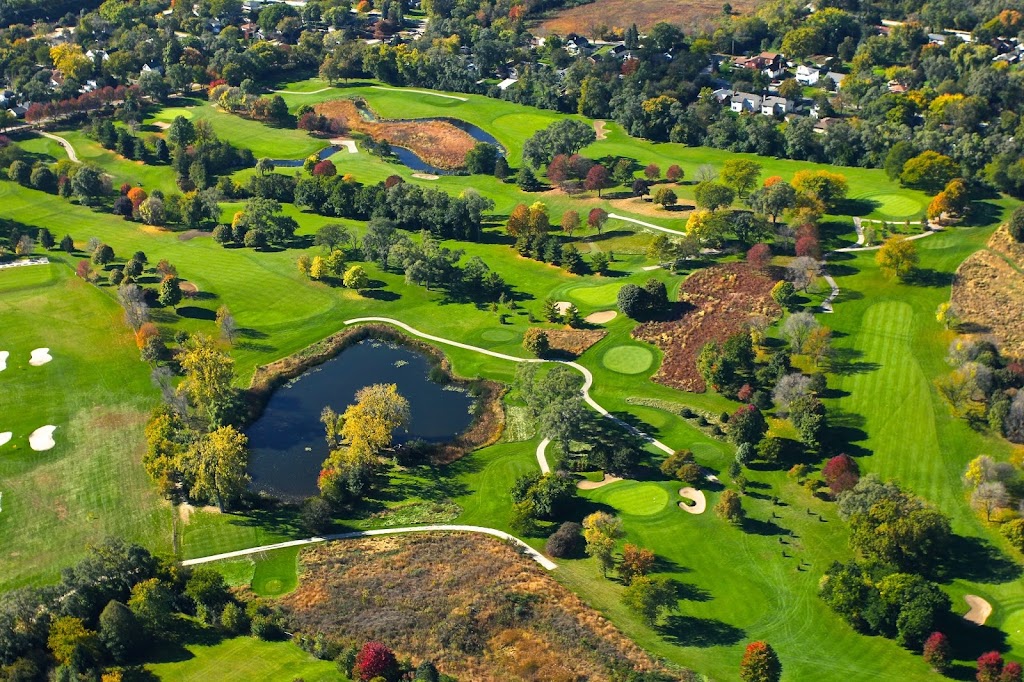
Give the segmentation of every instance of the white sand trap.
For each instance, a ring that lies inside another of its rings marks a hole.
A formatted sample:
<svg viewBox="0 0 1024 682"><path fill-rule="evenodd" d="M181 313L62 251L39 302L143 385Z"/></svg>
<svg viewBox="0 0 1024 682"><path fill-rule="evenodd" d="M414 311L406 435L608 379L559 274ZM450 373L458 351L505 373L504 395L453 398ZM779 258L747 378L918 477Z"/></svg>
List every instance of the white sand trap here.
<svg viewBox="0 0 1024 682"><path fill-rule="evenodd" d="M589 490L596 489L623 480L622 478L605 473L603 479L599 481L582 480L577 483L577 487L582 490Z"/></svg>
<svg viewBox="0 0 1024 682"><path fill-rule="evenodd" d="M8 351L0 351L0 371L4 371L6 368L6 363L8 358L10 354Z"/></svg>
<svg viewBox="0 0 1024 682"><path fill-rule="evenodd" d="M29 443L32 450L37 451L45 451L55 447L55 442L53 438L53 433L57 427L52 425L46 425L35 430L29 437Z"/></svg>
<svg viewBox="0 0 1024 682"><path fill-rule="evenodd" d="M593 313L585 318L585 321L592 324L603 324L609 322L617 316L617 311L611 310L607 311L602 311Z"/></svg>
<svg viewBox="0 0 1024 682"><path fill-rule="evenodd" d="M689 513L694 514L700 514L704 512L706 508L706 498L702 491L689 487L684 487L679 490L679 495L696 503L692 505L688 505L684 502L679 502L680 508Z"/></svg>
<svg viewBox="0 0 1024 682"><path fill-rule="evenodd" d="M437 180L441 177L435 174L419 173L413 173L411 177L423 180Z"/></svg>
<svg viewBox="0 0 1024 682"><path fill-rule="evenodd" d="M652 265L650 266L645 266L641 268L644 271L651 271L661 269L662 265Z"/></svg>
<svg viewBox="0 0 1024 682"><path fill-rule="evenodd" d="M31 357L28 363L33 366L40 366L48 363L53 359L49 352L50 348L39 348L31 351Z"/></svg>
<svg viewBox="0 0 1024 682"><path fill-rule="evenodd" d="M990 603L978 596L968 594L964 598L971 609L963 616L964 619L977 625L984 625L990 615L991 615L993 608Z"/></svg>
<svg viewBox="0 0 1024 682"><path fill-rule="evenodd" d="M594 122L594 128L597 140L603 140L607 138L607 132L605 128L606 122L602 120L598 120Z"/></svg>
<svg viewBox="0 0 1024 682"><path fill-rule="evenodd" d="M348 139L337 138L330 140L331 144L338 146L343 147L350 153L359 153L354 140Z"/></svg>
<svg viewBox="0 0 1024 682"><path fill-rule="evenodd" d="M555 303L556 309L560 315L565 315L569 307L573 305L571 302L563 301L559 301Z"/></svg>
<svg viewBox="0 0 1024 682"><path fill-rule="evenodd" d="M14 433L7 431L9 432L0 432L0 446L4 445L10 441Z"/></svg>

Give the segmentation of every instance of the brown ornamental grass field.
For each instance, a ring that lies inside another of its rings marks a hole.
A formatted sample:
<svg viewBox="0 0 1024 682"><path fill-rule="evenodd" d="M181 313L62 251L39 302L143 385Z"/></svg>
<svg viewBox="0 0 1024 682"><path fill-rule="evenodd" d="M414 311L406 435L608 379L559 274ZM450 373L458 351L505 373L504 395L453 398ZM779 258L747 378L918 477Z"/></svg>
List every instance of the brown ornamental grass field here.
<svg viewBox="0 0 1024 682"><path fill-rule="evenodd" d="M706 386L696 367L696 361L703 346L710 341L724 342L728 337L744 329L752 316L764 316L773 321L782 315L781 307L771 298L771 290L777 280L744 263L732 263L699 270L686 279L681 285L679 299L684 304L681 315L672 320L643 323L633 330L634 338L656 344L664 353L664 360L658 372L652 377L655 381L680 390L700 392L706 390Z"/></svg>
<svg viewBox="0 0 1024 682"><path fill-rule="evenodd" d="M447 121L410 121L366 120L362 117L353 99L337 99L318 104L313 108L317 113L339 121L349 130L368 135L377 142L387 140L389 144L409 149L428 164L447 170L456 170L464 167L466 155L476 142L470 134Z"/></svg>
<svg viewBox="0 0 1024 682"><path fill-rule="evenodd" d="M416 665L426 659L433 660L440 670L461 680L572 682L579 680L604 681L623 679L622 670L665 670L610 623L532 561L498 539L467 534L428 534L371 538L319 545L301 553L302 575L298 588L282 600L291 627L308 634L323 633L358 646L369 640L381 640L394 649L399 658L410 657Z"/></svg>
<svg viewBox="0 0 1024 682"><path fill-rule="evenodd" d="M535 30L538 35L579 33L593 38L610 32L621 33L635 22L642 33L660 22L666 22L688 28L709 27L713 19L722 14L723 3L713 0L597 0L589 3L559 11L539 23ZM745 13L753 9L756 4L750 0L739 0L731 3L734 13Z"/></svg>
<svg viewBox="0 0 1024 682"><path fill-rule="evenodd" d="M1024 359L1024 273L1024 244L1016 243L1009 234L1006 226L1001 226L990 238L986 248L980 249L965 260L956 271L951 300L963 320L965 332L990 335L996 339L1005 354L1018 359Z"/></svg>

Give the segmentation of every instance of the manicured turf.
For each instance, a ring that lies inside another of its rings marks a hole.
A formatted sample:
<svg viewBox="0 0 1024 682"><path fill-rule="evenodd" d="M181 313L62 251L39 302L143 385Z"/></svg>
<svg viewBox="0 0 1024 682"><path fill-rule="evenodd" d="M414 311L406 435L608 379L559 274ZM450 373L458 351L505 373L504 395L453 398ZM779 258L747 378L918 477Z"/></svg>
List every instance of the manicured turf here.
<svg viewBox="0 0 1024 682"><path fill-rule="evenodd" d="M488 329L481 332L480 337L481 338L488 341L501 342L510 341L517 337L516 333L510 330L502 329Z"/></svg>
<svg viewBox="0 0 1024 682"><path fill-rule="evenodd" d="M615 304L618 291L621 287L621 283L615 282L616 283L600 284L593 286L580 286L572 288L568 291L568 295L577 301L586 305L599 307Z"/></svg>
<svg viewBox="0 0 1024 682"><path fill-rule="evenodd" d="M285 594L294 590L297 584L297 576L298 548L291 548L267 553L259 556L255 560L255 569L251 584L253 591L260 596L269 597L275 597Z"/></svg>
<svg viewBox="0 0 1024 682"><path fill-rule="evenodd" d="M664 510L670 498L667 490L656 484L631 481L609 485L602 489L603 493L595 494L594 499L610 506L625 514L633 516L648 516L659 513Z"/></svg>
<svg viewBox="0 0 1024 682"><path fill-rule="evenodd" d="M0 349L11 353L6 370L0 373L0 431L13 431L13 440L0 447L0 549L0 591L30 582L56 579L60 569L82 558L88 545L112 535L143 543L156 552L170 551L171 510L157 495L140 464L143 423L157 396L128 329L121 321L121 311L113 301L79 279L62 262L48 265L0 270ZM36 428L49 424L57 426L54 449L36 453L29 448L28 436ZM54 360L37 368L28 364L31 349L48 347Z"/></svg>
<svg viewBox="0 0 1024 682"><path fill-rule="evenodd" d="M920 201L912 197L901 194L887 193L869 194L858 197L877 203L876 211L881 214L893 217L912 217L919 218L924 209Z"/></svg>
<svg viewBox="0 0 1024 682"><path fill-rule="evenodd" d="M604 366L610 370L623 374L639 374L650 368L654 360L652 352L644 347L632 345L634 346L617 346L606 351L603 355L601 361Z"/></svg>
<svg viewBox="0 0 1024 682"><path fill-rule="evenodd" d="M212 644L189 644L182 651L169 654L170 661L145 665L146 670L165 682L204 682L208 680L234 680L240 682L248 682L252 680L265 680L269 682L292 682L300 679L309 682L345 680L334 662L318 660L291 642L286 641L268 642L247 636L223 640Z"/></svg>

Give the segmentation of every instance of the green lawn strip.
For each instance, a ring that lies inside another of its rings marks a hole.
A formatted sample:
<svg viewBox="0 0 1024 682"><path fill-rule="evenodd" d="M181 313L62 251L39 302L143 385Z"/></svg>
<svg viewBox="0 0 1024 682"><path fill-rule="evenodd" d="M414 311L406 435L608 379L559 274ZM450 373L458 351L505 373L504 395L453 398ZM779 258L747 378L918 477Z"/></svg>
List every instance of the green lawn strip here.
<svg viewBox="0 0 1024 682"><path fill-rule="evenodd" d="M87 546L114 535L144 544L155 552L170 552L171 507L160 499L141 466L143 424L156 396L130 333L120 322L121 311L113 301L77 279L66 265L54 262L49 265L0 270L0 319L4 320L0 349L10 353L6 370L0 373L0 431L13 431L12 441L0 447L0 492L3 496L0 523L0 589L4 590L30 583L56 580L59 570L83 558ZM48 424L57 426L53 450L32 452L27 439L34 430ZM54 360L36 368L28 364L31 350L47 346Z"/></svg>
<svg viewBox="0 0 1024 682"><path fill-rule="evenodd" d="M175 180L175 170L169 165L160 165L127 159L104 147L81 131L67 130L56 133L69 141L75 149L80 161L84 163L93 163L112 176L114 189L125 183L141 186L149 193L156 189L163 191L165 195L179 192Z"/></svg>
<svg viewBox="0 0 1024 682"><path fill-rule="evenodd" d="M294 547L263 553L254 557L255 569L251 584L253 591L258 595L264 597L278 597L294 590L298 582L298 561L299 547Z"/></svg>
<svg viewBox="0 0 1024 682"><path fill-rule="evenodd" d="M200 641L167 651L163 657L166 661L146 664L145 669L157 678L166 682L201 682L212 679L245 682L252 680L291 682L297 679L313 682L345 680L334 662L317 660L290 641L265 641L246 636L220 640L211 633L200 637Z"/></svg>

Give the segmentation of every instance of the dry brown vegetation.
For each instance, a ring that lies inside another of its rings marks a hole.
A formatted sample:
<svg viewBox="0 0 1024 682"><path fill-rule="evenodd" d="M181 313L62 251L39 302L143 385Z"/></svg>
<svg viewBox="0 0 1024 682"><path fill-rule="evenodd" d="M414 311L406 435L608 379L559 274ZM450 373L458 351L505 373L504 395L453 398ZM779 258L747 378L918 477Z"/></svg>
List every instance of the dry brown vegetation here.
<svg viewBox="0 0 1024 682"><path fill-rule="evenodd" d="M326 544L305 550L301 556L303 572L298 589L281 600L292 629L308 634L323 633L355 646L369 640L383 640L400 657L409 657L416 663L431 658L441 671L461 679L478 681L503 680L546 681L611 680L613 672L625 670L664 670L647 654L533 562L500 540L474 535L441 533L371 538Z"/></svg>
<svg viewBox="0 0 1024 682"><path fill-rule="evenodd" d="M1024 270L1024 244L1016 243L1009 234L1006 227L1002 226L991 237L986 248L975 252L960 265L955 275L952 291L952 303L960 315L965 331L989 334L997 340L1004 354L1017 358L1024 358Z"/></svg>
<svg viewBox="0 0 1024 682"><path fill-rule="evenodd" d="M728 337L742 330L752 316L761 315L773 320L782 315L781 307L771 298L771 290L777 280L743 263L733 263L697 270L681 284L679 300L687 304L680 316L673 320L644 323L635 328L633 334L635 338L655 344L664 351L664 361L653 379L671 387L688 391L704 391L706 386L696 367L696 360L703 346L710 341L724 342Z"/></svg>
<svg viewBox="0 0 1024 682"><path fill-rule="evenodd" d="M317 113L339 121L349 130L368 135L376 141L388 140L389 144L409 149L425 162L436 167L448 170L460 169L465 166L465 155L477 143L470 134L447 121L390 121L384 120L370 121L363 119L355 102L350 99L337 99L318 104L313 108Z"/></svg>
<svg viewBox="0 0 1024 682"><path fill-rule="evenodd" d="M604 330L559 329L557 330L545 330L547 335L550 347L554 351L579 356L602 339L608 332Z"/></svg>
<svg viewBox="0 0 1024 682"><path fill-rule="evenodd" d="M620 34L634 22L643 33L659 22L667 22L687 28L710 27L713 19L721 15L723 3L716 0L693 0L686 2L666 2L662 0L595 0L597 1L560 11L540 23L534 30L538 35L578 33L592 37L613 33ZM752 0L739 0L731 3L735 12L745 13L756 5Z"/></svg>

